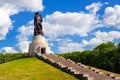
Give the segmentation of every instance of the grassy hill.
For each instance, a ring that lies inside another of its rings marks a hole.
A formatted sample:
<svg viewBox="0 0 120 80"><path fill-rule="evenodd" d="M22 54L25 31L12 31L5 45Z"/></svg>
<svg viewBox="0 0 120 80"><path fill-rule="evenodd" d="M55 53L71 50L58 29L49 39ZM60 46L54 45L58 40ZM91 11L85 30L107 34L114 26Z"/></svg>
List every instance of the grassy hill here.
<svg viewBox="0 0 120 80"><path fill-rule="evenodd" d="M61 70L54 68L54 67L35 58L22 58L24 59L20 59L13 61L2 64L0 64L0 80L77 80L76 78L66 73L61 71Z"/></svg>

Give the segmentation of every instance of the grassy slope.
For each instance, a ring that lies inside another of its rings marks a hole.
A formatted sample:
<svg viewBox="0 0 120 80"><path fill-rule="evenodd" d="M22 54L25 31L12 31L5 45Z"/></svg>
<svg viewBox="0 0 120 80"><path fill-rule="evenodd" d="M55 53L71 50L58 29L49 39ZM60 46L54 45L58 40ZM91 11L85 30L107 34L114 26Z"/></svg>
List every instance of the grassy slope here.
<svg viewBox="0 0 120 80"><path fill-rule="evenodd" d="M0 64L0 80L77 80L76 78L70 75L55 68L50 65L49 65L46 63L35 58L23 58L25 59L21 59L6 63L2 64Z"/></svg>

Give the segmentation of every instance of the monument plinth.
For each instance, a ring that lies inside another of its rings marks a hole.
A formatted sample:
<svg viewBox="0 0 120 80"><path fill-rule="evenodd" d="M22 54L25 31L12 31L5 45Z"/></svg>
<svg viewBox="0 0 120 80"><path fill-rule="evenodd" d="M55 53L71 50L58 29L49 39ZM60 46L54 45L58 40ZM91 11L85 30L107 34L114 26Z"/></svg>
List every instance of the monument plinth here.
<svg viewBox="0 0 120 80"><path fill-rule="evenodd" d="M30 42L29 49L29 53L32 54L38 53L43 54L50 54L51 53L47 43L45 40L45 38L41 35L36 35L38 36L34 36L32 42L31 44Z"/></svg>
<svg viewBox="0 0 120 80"><path fill-rule="evenodd" d="M35 12L34 23L34 35L32 41L32 43L30 43L29 48L28 54L29 53L31 55L35 55L36 53L43 54L51 54L51 52L45 39L42 29L42 25L41 22L42 24L42 19L41 15L37 12L36 14Z"/></svg>

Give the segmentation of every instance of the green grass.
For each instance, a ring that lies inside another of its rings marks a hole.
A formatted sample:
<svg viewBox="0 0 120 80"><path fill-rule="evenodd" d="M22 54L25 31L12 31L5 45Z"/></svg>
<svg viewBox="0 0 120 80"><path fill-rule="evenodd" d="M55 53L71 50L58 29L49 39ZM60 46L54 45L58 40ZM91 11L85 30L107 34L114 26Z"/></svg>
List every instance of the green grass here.
<svg viewBox="0 0 120 80"><path fill-rule="evenodd" d="M78 80L74 77L73 76L61 71L62 70L57 69L50 65L46 63L45 63L42 61L35 58L22 58L24 59L20 59L13 61L2 64L0 64L0 80Z"/></svg>

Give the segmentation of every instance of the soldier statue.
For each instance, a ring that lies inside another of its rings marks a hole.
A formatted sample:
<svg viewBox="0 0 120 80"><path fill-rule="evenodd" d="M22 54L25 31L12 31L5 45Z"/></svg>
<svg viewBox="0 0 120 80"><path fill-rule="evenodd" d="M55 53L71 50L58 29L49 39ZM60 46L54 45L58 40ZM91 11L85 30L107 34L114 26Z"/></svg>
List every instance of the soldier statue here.
<svg viewBox="0 0 120 80"><path fill-rule="evenodd" d="M43 21L41 16L38 11L37 13L36 11L34 18L34 35L40 35L44 36L42 29L42 21Z"/></svg>

